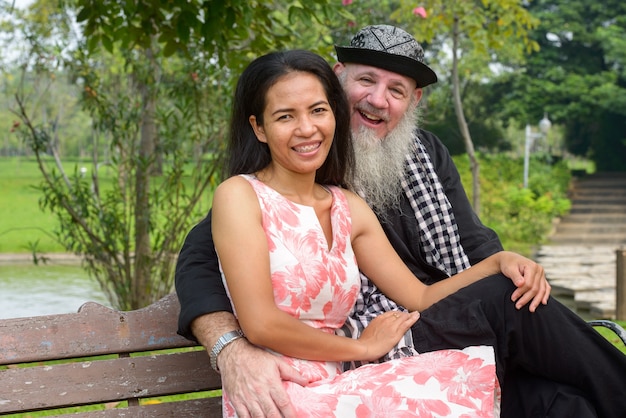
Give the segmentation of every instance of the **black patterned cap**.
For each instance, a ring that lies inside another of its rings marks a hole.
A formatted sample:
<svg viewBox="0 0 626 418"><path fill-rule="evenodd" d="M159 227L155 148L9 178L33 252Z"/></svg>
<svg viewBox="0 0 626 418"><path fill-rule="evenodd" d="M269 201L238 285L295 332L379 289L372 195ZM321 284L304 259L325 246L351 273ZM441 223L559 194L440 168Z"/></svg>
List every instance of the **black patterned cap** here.
<svg viewBox="0 0 626 418"><path fill-rule="evenodd" d="M413 78L416 82L418 87L424 87L437 81L437 77L433 70L424 63L424 51L418 42L407 32L399 28L388 25L372 25L361 29L352 39L349 46L342 47L335 46L339 63L355 63L377 67Z"/></svg>

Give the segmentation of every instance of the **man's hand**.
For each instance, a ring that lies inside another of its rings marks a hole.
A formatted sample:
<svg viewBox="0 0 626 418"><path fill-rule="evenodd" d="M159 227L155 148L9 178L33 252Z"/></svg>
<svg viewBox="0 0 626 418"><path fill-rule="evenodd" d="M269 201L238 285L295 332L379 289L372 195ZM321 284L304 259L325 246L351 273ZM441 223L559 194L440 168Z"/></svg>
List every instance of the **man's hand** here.
<svg viewBox="0 0 626 418"><path fill-rule="evenodd" d="M295 369L288 365L276 356L252 345L246 339L240 339L226 346L217 358L221 375L223 388L240 418L256 417L279 418L297 418L289 398L281 383L284 379L305 386L308 382Z"/></svg>
<svg viewBox="0 0 626 418"><path fill-rule="evenodd" d="M513 281L517 288L512 294L511 299L515 304L517 309L520 309L530 302L529 311L534 312L540 304L547 304L551 291L551 287L546 278L544 270L542 266L531 260L518 254L507 252L501 260L501 269L502 273Z"/></svg>

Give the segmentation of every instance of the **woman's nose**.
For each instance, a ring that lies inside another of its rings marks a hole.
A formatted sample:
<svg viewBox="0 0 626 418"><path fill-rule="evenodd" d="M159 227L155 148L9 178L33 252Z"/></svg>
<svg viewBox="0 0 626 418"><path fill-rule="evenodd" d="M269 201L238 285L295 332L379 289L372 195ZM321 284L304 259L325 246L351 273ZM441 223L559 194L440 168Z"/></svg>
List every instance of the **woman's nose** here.
<svg viewBox="0 0 626 418"><path fill-rule="evenodd" d="M316 128L315 124L313 122L310 117L306 116L300 118L299 123L297 129L298 133L303 136L309 136L313 133L315 132Z"/></svg>

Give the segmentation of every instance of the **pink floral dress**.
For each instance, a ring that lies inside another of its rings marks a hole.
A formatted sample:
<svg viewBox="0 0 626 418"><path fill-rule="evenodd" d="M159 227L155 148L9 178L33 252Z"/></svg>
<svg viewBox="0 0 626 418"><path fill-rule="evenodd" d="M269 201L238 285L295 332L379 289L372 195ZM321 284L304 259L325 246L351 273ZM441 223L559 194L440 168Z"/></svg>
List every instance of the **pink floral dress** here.
<svg viewBox="0 0 626 418"><path fill-rule="evenodd" d="M303 360L277 354L311 380L306 388L290 382L283 383L290 396L298 417L326 418L331 417L493 417L499 415L498 388L493 350L489 347L480 346L457 350L442 350L375 364L370 364L342 373L341 363ZM313 208L293 203L251 175L244 175L257 193L262 211L262 219L270 251L270 260L275 301L281 309L322 332L333 333L343 325L353 306L360 287L359 273L350 240L351 222L349 207L345 196L339 187L327 187L334 199L331 209L332 243L330 249ZM223 417L237 417L235 411L224 392Z"/></svg>

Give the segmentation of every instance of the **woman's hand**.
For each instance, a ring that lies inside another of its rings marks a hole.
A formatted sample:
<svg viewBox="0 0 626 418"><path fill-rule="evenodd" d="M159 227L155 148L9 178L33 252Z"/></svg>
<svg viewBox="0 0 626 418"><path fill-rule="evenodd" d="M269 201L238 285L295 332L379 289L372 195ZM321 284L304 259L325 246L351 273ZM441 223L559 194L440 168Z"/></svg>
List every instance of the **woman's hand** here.
<svg viewBox="0 0 626 418"><path fill-rule="evenodd" d="M390 351L400 340L410 328L419 318L419 312L416 311L408 313L401 311L388 311L378 316L365 328L358 341L364 344L367 350L366 358L362 359L369 361L376 360L382 357Z"/></svg>

